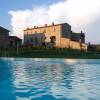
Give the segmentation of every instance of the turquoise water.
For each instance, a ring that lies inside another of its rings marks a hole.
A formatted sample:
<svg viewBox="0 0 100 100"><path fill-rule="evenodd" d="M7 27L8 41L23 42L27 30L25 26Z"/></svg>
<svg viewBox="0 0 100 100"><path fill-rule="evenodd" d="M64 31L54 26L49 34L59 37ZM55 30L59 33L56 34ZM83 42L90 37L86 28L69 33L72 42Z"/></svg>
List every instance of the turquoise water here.
<svg viewBox="0 0 100 100"><path fill-rule="evenodd" d="M100 60L87 60L67 59L39 59L37 58L33 59L29 58L31 59L24 58L26 59L20 58L1 58L0 61L0 100L100 100Z"/></svg>

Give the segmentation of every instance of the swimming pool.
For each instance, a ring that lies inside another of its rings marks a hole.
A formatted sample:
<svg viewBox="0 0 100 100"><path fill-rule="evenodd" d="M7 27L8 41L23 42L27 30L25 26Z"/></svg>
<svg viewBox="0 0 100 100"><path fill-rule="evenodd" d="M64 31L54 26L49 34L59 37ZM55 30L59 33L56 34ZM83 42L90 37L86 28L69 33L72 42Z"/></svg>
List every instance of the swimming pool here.
<svg viewBox="0 0 100 100"><path fill-rule="evenodd" d="M100 60L89 60L81 59L83 60L75 59L50 59L30 58L0 58L0 100L100 100Z"/></svg>

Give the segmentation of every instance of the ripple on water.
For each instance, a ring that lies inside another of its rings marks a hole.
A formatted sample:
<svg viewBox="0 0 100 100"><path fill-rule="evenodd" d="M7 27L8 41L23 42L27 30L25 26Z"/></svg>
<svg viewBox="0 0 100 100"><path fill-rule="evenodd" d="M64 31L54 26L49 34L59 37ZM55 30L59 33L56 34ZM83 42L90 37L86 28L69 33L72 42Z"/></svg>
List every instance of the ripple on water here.
<svg viewBox="0 0 100 100"><path fill-rule="evenodd" d="M100 60L88 60L66 59L42 59L34 58L36 59L30 58L31 59L23 58L15 58L7 59L4 58L0 59L0 100L99 100L100 96Z"/></svg>

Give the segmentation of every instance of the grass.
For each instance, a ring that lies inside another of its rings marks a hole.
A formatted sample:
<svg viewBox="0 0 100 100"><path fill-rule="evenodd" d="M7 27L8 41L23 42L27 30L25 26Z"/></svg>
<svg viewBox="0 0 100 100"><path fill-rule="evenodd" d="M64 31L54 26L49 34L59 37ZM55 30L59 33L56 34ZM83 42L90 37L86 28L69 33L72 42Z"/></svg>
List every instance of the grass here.
<svg viewBox="0 0 100 100"><path fill-rule="evenodd" d="M82 51L67 49L62 49L58 48L60 49L56 48L52 49L44 48L34 48L28 47L30 48L19 48L19 50L13 49L7 50L3 50L5 49L0 50L0 56L3 57L16 57L31 58L70 58L85 59L100 59L100 52L94 52L86 51Z"/></svg>

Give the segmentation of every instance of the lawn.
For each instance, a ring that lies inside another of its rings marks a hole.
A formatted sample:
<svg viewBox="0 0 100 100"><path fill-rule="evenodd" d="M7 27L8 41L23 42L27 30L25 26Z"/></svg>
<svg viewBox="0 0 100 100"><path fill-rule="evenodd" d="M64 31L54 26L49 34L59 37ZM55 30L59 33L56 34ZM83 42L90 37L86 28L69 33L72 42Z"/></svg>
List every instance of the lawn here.
<svg viewBox="0 0 100 100"><path fill-rule="evenodd" d="M18 49L4 50L0 50L0 56L3 57L18 57L33 58L73 58L88 59L100 59L100 52L95 52L91 51L93 52L87 51L72 50L70 49L64 49L58 48L60 49L56 48L51 49L45 48L20 48Z"/></svg>

